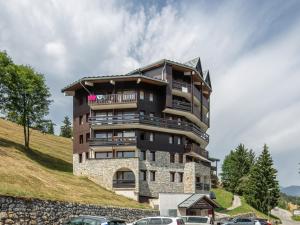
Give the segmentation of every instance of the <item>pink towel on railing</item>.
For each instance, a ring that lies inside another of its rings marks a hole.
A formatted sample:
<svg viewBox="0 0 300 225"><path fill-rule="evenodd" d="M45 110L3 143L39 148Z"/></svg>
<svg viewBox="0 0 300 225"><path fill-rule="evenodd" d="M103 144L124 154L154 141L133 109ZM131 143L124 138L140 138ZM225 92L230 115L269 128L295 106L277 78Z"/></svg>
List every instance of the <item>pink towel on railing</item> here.
<svg viewBox="0 0 300 225"><path fill-rule="evenodd" d="M96 101L96 95L89 95L88 97L88 101Z"/></svg>

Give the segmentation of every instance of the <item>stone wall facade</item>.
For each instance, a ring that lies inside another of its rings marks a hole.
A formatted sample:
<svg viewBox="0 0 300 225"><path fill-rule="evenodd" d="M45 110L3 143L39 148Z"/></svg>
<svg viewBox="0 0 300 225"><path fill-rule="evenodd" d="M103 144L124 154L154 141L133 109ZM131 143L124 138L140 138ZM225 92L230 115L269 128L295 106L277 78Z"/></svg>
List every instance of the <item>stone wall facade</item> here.
<svg viewBox="0 0 300 225"><path fill-rule="evenodd" d="M155 161L151 161L151 152L146 150L146 160L141 160L141 151L137 150L135 158L123 158L101 159L85 159L84 153L81 164L78 160L78 154L73 154L73 160L74 174L77 175L85 176L104 187L111 190L114 190L112 184L114 174L121 169L130 169L135 175L136 185L134 190L137 201L139 196L154 198L158 198L159 193L207 193L204 191L200 191L196 189L196 177L201 177L201 182L210 183L210 168L200 163L192 162L186 162L184 156L182 164L179 161L179 154L175 154L175 163L170 163L170 153L163 151L155 151ZM142 180L140 172L142 170L146 171L146 180ZM155 171L155 180L152 182L150 175L150 171ZM128 189L122 191L114 189L118 194L128 193ZM175 181L171 183L171 172L175 173ZM180 174L183 174L183 182L180 181Z"/></svg>
<svg viewBox="0 0 300 225"><path fill-rule="evenodd" d="M111 207L107 207L95 205L91 205L53 201L46 201L35 199L29 199L13 197L0 196L0 225L9 224L17 224L45 225L43 224L58 225L63 224L66 220L74 216L84 215L105 216L117 217L126 220L127 222L131 222L144 217L153 216L158 216L160 212L153 210L148 210L124 208Z"/></svg>

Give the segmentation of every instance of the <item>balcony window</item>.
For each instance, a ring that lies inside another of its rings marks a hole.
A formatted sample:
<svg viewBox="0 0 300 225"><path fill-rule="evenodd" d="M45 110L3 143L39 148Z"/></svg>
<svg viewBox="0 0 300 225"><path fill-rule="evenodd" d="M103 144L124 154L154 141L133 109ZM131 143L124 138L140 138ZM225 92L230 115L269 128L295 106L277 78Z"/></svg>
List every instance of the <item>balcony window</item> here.
<svg viewBox="0 0 300 225"><path fill-rule="evenodd" d="M178 118L177 121L178 121L178 125L181 125L181 118Z"/></svg>
<svg viewBox="0 0 300 225"><path fill-rule="evenodd" d="M149 141L152 142L154 141L154 133L150 133L149 137Z"/></svg>
<svg viewBox="0 0 300 225"><path fill-rule="evenodd" d="M153 102L154 98L153 93L151 91L149 94L149 101L152 102Z"/></svg>
<svg viewBox="0 0 300 225"><path fill-rule="evenodd" d="M177 139L177 144L180 145L181 145L182 141L182 139L183 138L179 137Z"/></svg>
<svg viewBox="0 0 300 225"><path fill-rule="evenodd" d="M140 90L140 100L144 100L144 91L142 90Z"/></svg>
<svg viewBox="0 0 300 225"><path fill-rule="evenodd" d="M153 151L151 152L150 153L151 157L151 161L156 161L155 152Z"/></svg>
<svg viewBox="0 0 300 225"><path fill-rule="evenodd" d="M154 118L154 113L149 113L150 119L153 120Z"/></svg>
<svg viewBox="0 0 300 225"><path fill-rule="evenodd" d="M79 138L79 144L83 144L83 135L80 135Z"/></svg>
<svg viewBox="0 0 300 225"><path fill-rule="evenodd" d="M174 136L169 136L169 144L173 144L174 142Z"/></svg>
<svg viewBox="0 0 300 225"><path fill-rule="evenodd" d="M97 159L112 158L113 158L112 152L95 152L95 158Z"/></svg>
<svg viewBox="0 0 300 225"><path fill-rule="evenodd" d="M117 158L131 158L135 157L135 152L133 151L118 151L117 154Z"/></svg>
<svg viewBox="0 0 300 225"><path fill-rule="evenodd" d="M142 181L146 181L147 179L147 171L145 170L141 170L140 173L140 178Z"/></svg>
<svg viewBox="0 0 300 225"><path fill-rule="evenodd" d="M110 132L98 132L96 133L95 134L95 138L100 139L112 139L112 133Z"/></svg>
<svg viewBox="0 0 300 225"><path fill-rule="evenodd" d="M175 182L175 172L170 172L170 182Z"/></svg>
<svg viewBox="0 0 300 225"><path fill-rule="evenodd" d="M79 116L79 125L82 125L83 123L83 116Z"/></svg>
<svg viewBox="0 0 300 225"><path fill-rule="evenodd" d="M156 176L154 175L156 175L156 171L150 171L150 181L155 181Z"/></svg>

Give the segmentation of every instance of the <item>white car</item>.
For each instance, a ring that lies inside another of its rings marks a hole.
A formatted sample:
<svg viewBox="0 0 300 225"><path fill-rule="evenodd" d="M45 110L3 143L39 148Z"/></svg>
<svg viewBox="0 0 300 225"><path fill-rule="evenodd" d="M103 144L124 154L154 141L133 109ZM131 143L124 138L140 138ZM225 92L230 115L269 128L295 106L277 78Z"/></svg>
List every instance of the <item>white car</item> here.
<svg viewBox="0 0 300 225"><path fill-rule="evenodd" d="M183 219L186 225L196 225L209 224L213 224L212 218L207 216L182 216L181 218Z"/></svg>
<svg viewBox="0 0 300 225"><path fill-rule="evenodd" d="M136 221L132 223L126 224L129 225L185 225L184 221L182 218L178 217L148 217Z"/></svg>

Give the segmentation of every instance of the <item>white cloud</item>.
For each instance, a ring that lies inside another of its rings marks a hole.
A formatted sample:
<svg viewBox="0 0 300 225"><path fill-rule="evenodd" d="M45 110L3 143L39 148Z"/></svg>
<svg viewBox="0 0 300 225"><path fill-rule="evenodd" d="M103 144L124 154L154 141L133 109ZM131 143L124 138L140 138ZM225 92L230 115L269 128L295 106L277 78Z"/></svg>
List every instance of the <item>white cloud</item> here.
<svg viewBox="0 0 300 225"><path fill-rule="evenodd" d="M59 93L62 87L79 78L88 75L120 74L160 59L167 58L182 62L200 55L204 69L210 68L214 92L212 96L212 127L209 131L211 135L211 143L209 147L213 155L223 158L230 148L235 147L239 142L243 142L258 151L265 142L269 144L278 168L283 165L279 157L291 160L300 144L296 136L300 131L297 115L299 114L300 56L299 32L300 22L296 10L300 5L296 0L283 4L278 1L257 2L253 1L210 2L176 2L170 1L163 7L156 5L145 7L140 3L113 1L27 1L0 1L0 49L6 49L17 63L30 64L45 75L55 101L51 108L51 116L58 125L64 115L71 112L72 100ZM296 175L288 177L283 175L295 165L284 167L279 174L283 184L300 183Z"/></svg>

